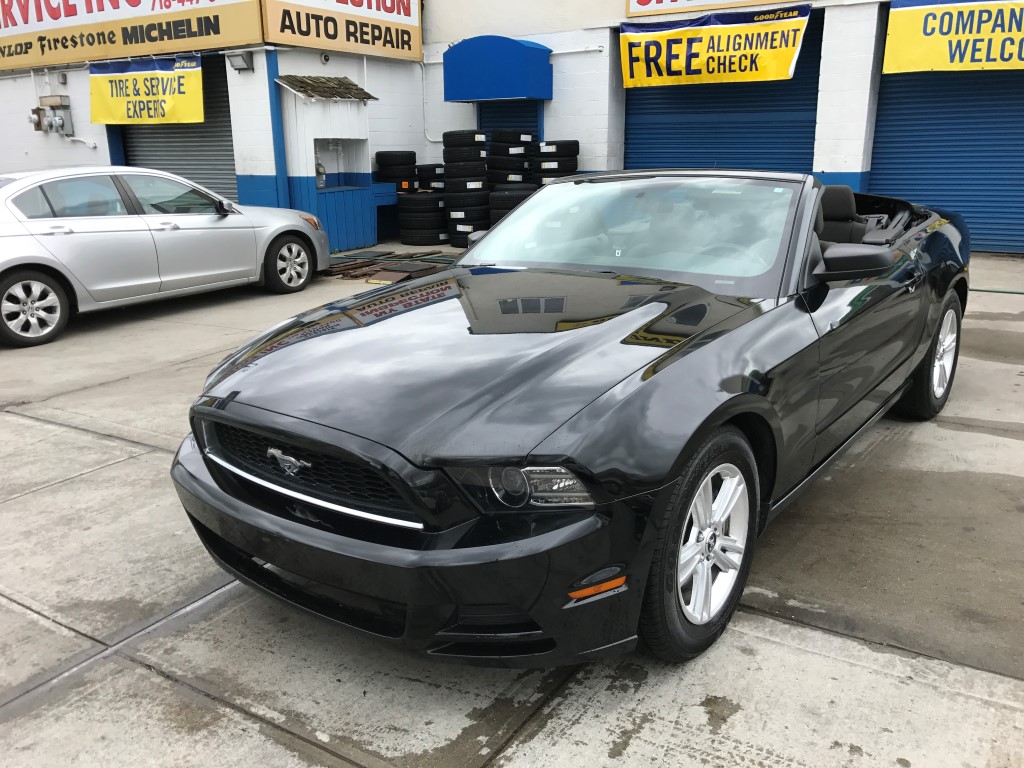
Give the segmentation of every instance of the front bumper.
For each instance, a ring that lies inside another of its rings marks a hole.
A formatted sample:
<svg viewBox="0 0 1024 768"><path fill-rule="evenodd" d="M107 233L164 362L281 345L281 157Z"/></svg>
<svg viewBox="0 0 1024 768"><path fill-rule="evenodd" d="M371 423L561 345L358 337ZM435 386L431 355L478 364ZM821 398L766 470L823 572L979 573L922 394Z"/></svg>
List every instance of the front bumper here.
<svg viewBox="0 0 1024 768"><path fill-rule="evenodd" d="M556 666L617 655L634 648L646 568L634 573L626 556L638 543L612 522L636 520L633 509L605 509L550 532L515 541L462 548L412 549L337 535L263 511L224 492L210 474L194 439L189 435L179 451L171 471L177 493L207 550L222 567L252 586L323 617L431 656L473 663L522 667ZM572 601L566 594L574 582L613 563L626 564L626 586L585 600Z"/></svg>
<svg viewBox="0 0 1024 768"><path fill-rule="evenodd" d="M322 271L330 268L330 256L331 250L328 236L324 229L314 230L310 229L316 251L317 266L316 271Z"/></svg>

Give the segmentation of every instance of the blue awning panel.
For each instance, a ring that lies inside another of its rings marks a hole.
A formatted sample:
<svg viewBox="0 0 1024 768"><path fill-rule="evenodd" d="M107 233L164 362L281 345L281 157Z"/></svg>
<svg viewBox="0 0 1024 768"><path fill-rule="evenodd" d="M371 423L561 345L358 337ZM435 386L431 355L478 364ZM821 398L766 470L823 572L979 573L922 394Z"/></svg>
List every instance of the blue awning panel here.
<svg viewBox="0 0 1024 768"><path fill-rule="evenodd" d="M460 41L444 53L444 89L446 101L472 102L502 99L528 99L551 100L553 92L553 75L550 60L551 49L536 43L499 36L480 36Z"/></svg>

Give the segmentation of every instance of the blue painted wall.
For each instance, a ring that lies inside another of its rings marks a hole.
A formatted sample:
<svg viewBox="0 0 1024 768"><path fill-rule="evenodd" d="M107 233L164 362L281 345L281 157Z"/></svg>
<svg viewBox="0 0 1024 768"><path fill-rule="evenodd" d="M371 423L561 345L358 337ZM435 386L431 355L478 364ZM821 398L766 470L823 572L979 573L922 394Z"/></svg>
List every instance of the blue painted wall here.
<svg viewBox="0 0 1024 768"><path fill-rule="evenodd" d="M849 186L854 192L867 192L869 187L870 171L858 172L819 172L813 173L824 185L842 185Z"/></svg>
<svg viewBox="0 0 1024 768"><path fill-rule="evenodd" d="M373 245L377 243L377 211L371 186L346 186L317 190L315 176L303 177L288 177L289 193L294 208L315 214L320 219L333 250L345 250Z"/></svg>

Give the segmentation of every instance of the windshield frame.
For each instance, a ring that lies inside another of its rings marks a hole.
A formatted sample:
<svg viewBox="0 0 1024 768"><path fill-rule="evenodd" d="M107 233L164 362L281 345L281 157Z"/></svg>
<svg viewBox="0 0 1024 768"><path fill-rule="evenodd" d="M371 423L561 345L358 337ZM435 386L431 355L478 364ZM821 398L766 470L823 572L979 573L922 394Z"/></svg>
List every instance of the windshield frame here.
<svg viewBox="0 0 1024 768"><path fill-rule="evenodd" d="M593 272L618 274L696 285L716 294L743 298L777 300L782 297L784 282L793 269L794 247L800 239L802 215L808 189L814 178L801 174L773 174L703 171L646 170L631 172L596 173L557 180L538 189L523 205L535 200L550 188L596 184L617 184L640 181L696 181L751 182L765 185L786 186L793 191L784 226L779 238L780 247L777 257L770 268L757 275L739 277L653 268L644 266L595 262L586 264L561 261L543 261L496 257L492 252L477 253L479 247L498 229L516 225L515 211L493 227L462 254L453 266L464 267L496 266L505 268L555 270L566 272ZM735 281L737 289L732 289L716 278L727 277Z"/></svg>

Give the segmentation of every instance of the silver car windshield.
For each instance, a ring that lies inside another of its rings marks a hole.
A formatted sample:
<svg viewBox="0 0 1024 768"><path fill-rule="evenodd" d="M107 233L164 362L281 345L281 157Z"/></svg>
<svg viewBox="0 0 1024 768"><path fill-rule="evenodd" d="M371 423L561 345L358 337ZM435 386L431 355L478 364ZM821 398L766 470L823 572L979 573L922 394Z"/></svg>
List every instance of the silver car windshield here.
<svg viewBox="0 0 1024 768"><path fill-rule="evenodd" d="M468 252L460 263L575 269L644 275L695 284L722 295L774 298L778 292L799 191L798 183L719 177L647 177L628 179L600 179L554 184L541 190L504 219L495 230Z"/></svg>

